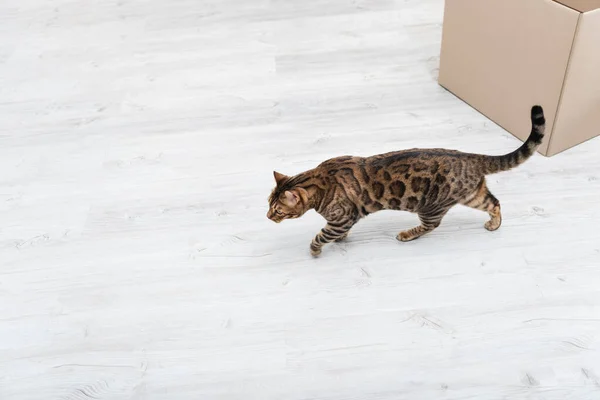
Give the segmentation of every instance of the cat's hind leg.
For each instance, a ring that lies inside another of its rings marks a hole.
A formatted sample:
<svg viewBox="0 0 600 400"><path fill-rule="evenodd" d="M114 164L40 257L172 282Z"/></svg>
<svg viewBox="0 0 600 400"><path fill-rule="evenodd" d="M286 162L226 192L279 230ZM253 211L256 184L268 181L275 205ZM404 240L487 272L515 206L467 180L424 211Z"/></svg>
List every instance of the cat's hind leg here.
<svg viewBox="0 0 600 400"><path fill-rule="evenodd" d="M468 207L486 212L490 215L490 220L485 223L484 227L490 231L495 231L501 226L502 220L500 203L496 197L491 193L487 187L485 180L483 180L476 191L461 201L460 203Z"/></svg>

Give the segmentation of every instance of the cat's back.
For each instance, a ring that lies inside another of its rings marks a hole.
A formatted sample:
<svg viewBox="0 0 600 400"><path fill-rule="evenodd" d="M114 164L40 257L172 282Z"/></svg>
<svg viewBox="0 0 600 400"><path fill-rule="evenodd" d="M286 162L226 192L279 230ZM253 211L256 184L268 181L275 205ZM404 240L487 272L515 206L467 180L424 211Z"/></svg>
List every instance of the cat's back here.
<svg viewBox="0 0 600 400"><path fill-rule="evenodd" d="M325 176L335 176L350 173L354 175L362 181L369 182L371 175L375 176L384 170L391 174L411 172L424 172L428 170L434 175L439 170L448 171L458 164L466 167L476 155L459 151L440 148L423 149L415 148L405 150L389 152L368 157L362 157L347 155L336 157L324 161L314 170Z"/></svg>
<svg viewBox="0 0 600 400"><path fill-rule="evenodd" d="M365 158L356 156L344 155L344 156L335 157L324 161L316 168L325 171L336 171L343 168L353 168L365 163Z"/></svg>
<svg viewBox="0 0 600 400"><path fill-rule="evenodd" d="M471 154L453 150L439 148L425 149L414 148L405 150L396 151L375 155L368 157L363 157L347 155L336 157L323 161L317 168L322 169L329 170L333 169L337 170L345 167L350 168L366 164L377 165L382 167L398 163L409 163L419 161L426 161L461 159L471 156Z"/></svg>
<svg viewBox="0 0 600 400"><path fill-rule="evenodd" d="M376 166L383 167L389 166L400 163L411 164L417 162L433 163L434 162L458 160L466 158L471 156L471 154L453 150L439 148L425 149L413 148L415 149L410 149L385 153L366 158L368 163Z"/></svg>

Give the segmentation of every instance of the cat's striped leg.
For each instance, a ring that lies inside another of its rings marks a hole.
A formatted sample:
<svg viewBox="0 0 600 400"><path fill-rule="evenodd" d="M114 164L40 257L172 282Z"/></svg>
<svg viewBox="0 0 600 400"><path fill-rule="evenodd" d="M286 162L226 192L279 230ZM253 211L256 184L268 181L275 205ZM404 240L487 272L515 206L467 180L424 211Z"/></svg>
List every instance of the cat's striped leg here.
<svg viewBox="0 0 600 400"><path fill-rule="evenodd" d="M340 241L346 238L349 231L356 222L357 221L352 220L341 222L329 222L315 237L312 241L310 246L311 254L316 257L321 253L323 245L336 241Z"/></svg>
<svg viewBox="0 0 600 400"><path fill-rule="evenodd" d="M335 242L341 242L345 240L346 239L347 239L349 232L346 232L345 234L335 240Z"/></svg>
<svg viewBox="0 0 600 400"><path fill-rule="evenodd" d="M400 232L397 236L397 240L404 242L412 241L427 233L432 231L440 225L443 218L449 210L451 208L437 208L437 209L420 212L418 214L419 218L421 221L421 225L405 231Z"/></svg>
<svg viewBox="0 0 600 400"><path fill-rule="evenodd" d="M496 197L490 192L484 180L475 193L472 194L463 200L460 204L476 209L487 212L490 217L489 221L485 223L484 227L490 231L494 231L498 229L502 222L501 210L500 203Z"/></svg>

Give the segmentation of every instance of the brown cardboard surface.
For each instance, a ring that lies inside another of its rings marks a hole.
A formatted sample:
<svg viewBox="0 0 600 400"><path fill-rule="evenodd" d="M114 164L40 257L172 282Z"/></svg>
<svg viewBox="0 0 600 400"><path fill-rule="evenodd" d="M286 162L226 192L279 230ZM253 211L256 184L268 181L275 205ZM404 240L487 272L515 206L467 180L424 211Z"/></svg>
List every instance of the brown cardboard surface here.
<svg viewBox="0 0 600 400"><path fill-rule="evenodd" d="M544 107L547 123L546 136L539 152L546 155L557 111L570 54L580 13L557 3L553 0L447 0L445 9L439 81L441 85L522 140L526 139L530 131L529 110L533 104L540 104Z"/></svg>
<svg viewBox="0 0 600 400"><path fill-rule="evenodd" d="M600 9L594 11L581 15L569 64L559 107L559 112L550 142L549 155L555 154L600 134Z"/></svg>
<svg viewBox="0 0 600 400"><path fill-rule="evenodd" d="M567 6L575 10L582 12L588 12L593 10L600 9L600 0L554 0L557 2Z"/></svg>

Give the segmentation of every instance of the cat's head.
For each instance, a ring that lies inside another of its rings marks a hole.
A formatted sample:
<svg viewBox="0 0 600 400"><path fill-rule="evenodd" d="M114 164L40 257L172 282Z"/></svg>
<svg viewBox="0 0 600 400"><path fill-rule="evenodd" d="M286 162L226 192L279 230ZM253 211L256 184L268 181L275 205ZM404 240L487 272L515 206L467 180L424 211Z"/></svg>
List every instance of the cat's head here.
<svg viewBox="0 0 600 400"><path fill-rule="evenodd" d="M294 187L288 176L274 172L274 177L276 182L276 186L269 197L269 210L266 217L277 223L287 219L300 218L306 211L307 193L304 188Z"/></svg>

